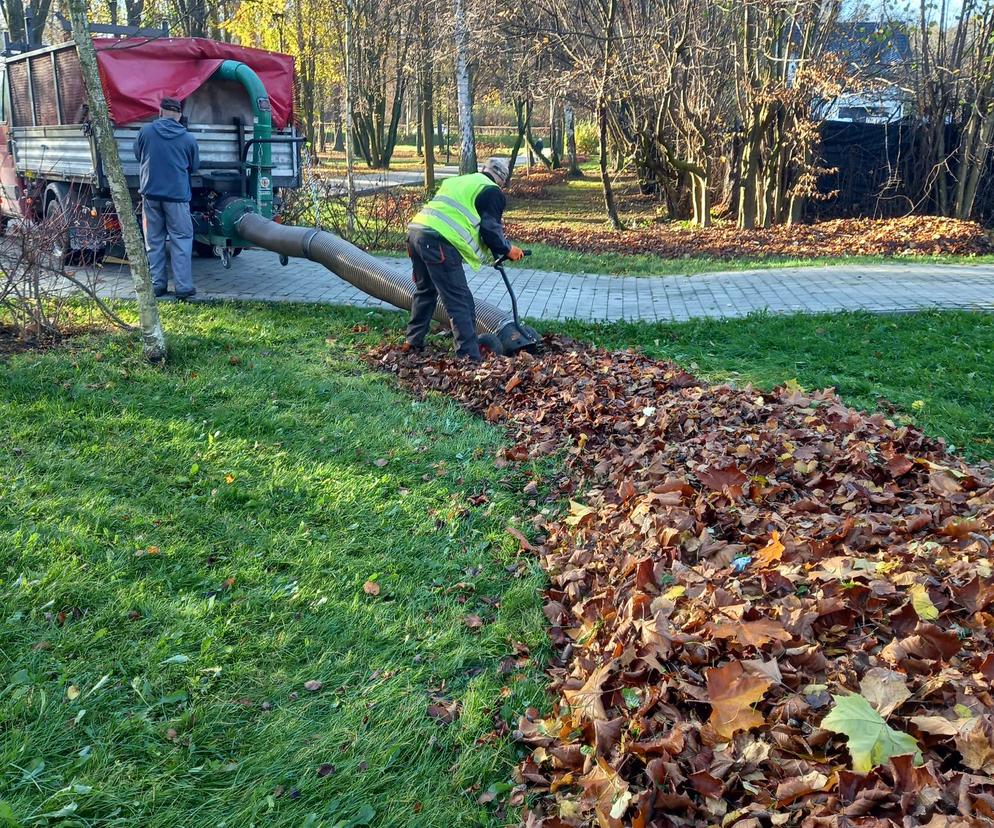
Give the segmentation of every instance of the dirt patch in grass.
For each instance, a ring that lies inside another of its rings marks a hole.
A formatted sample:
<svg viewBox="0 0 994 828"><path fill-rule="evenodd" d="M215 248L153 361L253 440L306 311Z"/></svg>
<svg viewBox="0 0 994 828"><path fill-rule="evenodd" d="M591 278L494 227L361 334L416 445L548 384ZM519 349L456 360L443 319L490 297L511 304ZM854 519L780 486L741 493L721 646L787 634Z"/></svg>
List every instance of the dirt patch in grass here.
<svg viewBox="0 0 994 828"><path fill-rule="evenodd" d="M914 216L894 219L849 219L786 227L782 226L745 231L725 222L703 230L671 225L660 225L618 232L607 229L580 228L569 226L538 226L531 223L511 222L507 228L510 236L524 243L541 243L584 253L647 253L669 258L694 257L727 260L739 258L762 259L772 257L811 258L821 257L882 256L909 257L943 255L965 256L994 254L994 237L978 223L938 217Z"/></svg>
<svg viewBox="0 0 994 828"><path fill-rule="evenodd" d="M84 335L105 332L112 329L108 326L90 325L71 326L59 331L40 331L36 329L23 329L7 324L0 324L0 359L16 354L32 351L46 351L63 346L70 340Z"/></svg>

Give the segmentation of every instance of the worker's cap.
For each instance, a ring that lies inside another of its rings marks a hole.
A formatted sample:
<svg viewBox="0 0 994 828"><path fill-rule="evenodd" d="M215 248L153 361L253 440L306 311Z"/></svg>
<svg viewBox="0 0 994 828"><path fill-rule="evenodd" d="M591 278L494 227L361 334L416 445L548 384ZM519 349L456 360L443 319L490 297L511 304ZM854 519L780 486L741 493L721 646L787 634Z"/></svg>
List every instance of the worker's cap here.
<svg viewBox="0 0 994 828"><path fill-rule="evenodd" d="M509 174L509 168L508 164L504 159L497 157L491 157L484 163L482 171L487 174L499 185L503 186L507 181Z"/></svg>
<svg viewBox="0 0 994 828"><path fill-rule="evenodd" d="M180 113L182 112L182 105L179 100L171 97L164 97L160 103L160 110L169 111Z"/></svg>

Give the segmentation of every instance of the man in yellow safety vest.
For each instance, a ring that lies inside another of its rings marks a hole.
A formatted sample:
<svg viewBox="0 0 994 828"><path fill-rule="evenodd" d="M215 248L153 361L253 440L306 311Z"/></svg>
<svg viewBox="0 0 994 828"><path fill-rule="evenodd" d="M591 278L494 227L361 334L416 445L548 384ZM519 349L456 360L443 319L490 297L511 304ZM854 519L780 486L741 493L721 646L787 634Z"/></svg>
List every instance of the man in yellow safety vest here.
<svg viewBox="0 0 994 828"><path fill-rule="evenodd" d="M507 202L501 187L506 183L509 172L507 163L499 158L489 158L480 172L445 179L434 197L414 217L408 227L407 246L412 262L416 289L413 299L406 340L410 348L422 349L439 296L450 317L457 355L476 361L481 359L480 348L476 333L475 306L463 266L464 261L475 271L480 269L484 259L483 246L489 248L495 258L505 256L514 262L525 255L521 249L508 243L503 233L502 218Z"/></svg>

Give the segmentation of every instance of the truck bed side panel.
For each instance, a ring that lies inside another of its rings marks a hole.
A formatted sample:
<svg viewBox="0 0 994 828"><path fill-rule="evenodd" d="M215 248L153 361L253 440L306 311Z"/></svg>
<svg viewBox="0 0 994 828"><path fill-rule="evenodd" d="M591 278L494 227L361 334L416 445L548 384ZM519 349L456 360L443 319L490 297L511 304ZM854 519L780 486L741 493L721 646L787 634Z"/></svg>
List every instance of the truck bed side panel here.
<svg viewBox="0 0 994 828"><path fill-rule="evenodd" d="M81 126L16 127L12 129L15 166L20 174L28 174L51 181L75 181L96 184L95 158L90 137L85 135ZM197 138L201 160L201 175L234 164L239 160L236 128L232 126L190 125L190 131ZM272 144L273 186L293 186L300 183L296 148L290 144ZM133 144L140 127L131 126L114 129L122 164L130 186L137 187L139 166L134 157ZM248 142L252 136L251 128L246 126L244 141ZM287 129L273 135L291 136L292 130ZM230 168L223 171L235 178L236 170Z"/></svg>

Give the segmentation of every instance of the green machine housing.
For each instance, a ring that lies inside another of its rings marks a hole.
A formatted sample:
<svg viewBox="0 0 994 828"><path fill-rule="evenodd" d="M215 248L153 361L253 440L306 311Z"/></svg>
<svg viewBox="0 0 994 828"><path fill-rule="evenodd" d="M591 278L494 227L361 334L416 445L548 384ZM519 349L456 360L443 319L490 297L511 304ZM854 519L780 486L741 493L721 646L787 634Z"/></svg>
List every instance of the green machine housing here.
<svg viewBox="0 0 994 828"><path fill-rule="evenodd" d="M245 140L244 126L238 118L234 119L238 144L238 161L233 164L211 164L211 170L204 174L204 196L191 204L197 252L203 255L219 255L225 267L230 266L230 258L252 244L240 237L236 228L237 220L247 213L254 213L268 219L274 217L274 192L272 152L274 144L292 144L297 154L299 145L306 139L293 135L274 135L270 102L266 88L257 74L247 64L234 60L224 60L214 75L218 80L236 82L244 88L250 102L253 120L251 139Z"/></svg>

